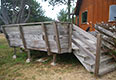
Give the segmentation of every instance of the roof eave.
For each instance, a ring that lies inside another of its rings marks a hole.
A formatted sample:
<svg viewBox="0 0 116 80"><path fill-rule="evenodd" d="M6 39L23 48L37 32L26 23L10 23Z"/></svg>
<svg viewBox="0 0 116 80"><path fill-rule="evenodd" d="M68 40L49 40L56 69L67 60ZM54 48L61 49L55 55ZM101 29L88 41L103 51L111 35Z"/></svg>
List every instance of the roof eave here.
<svg viewBox="0 0 116 80"><path fill-rule="evenodd" d="M77 0L76 7L74 13L75 15L79 15L80 8L82 3L82 0Z"/></svg>

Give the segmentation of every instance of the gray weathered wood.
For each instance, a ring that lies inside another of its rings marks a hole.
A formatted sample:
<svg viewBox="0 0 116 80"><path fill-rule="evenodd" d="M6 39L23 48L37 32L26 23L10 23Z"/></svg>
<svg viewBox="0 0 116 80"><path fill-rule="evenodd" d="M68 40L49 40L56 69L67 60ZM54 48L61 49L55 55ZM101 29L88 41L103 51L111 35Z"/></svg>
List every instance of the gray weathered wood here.
<svg viewBox="0 0 116 80"><path fill-rule="evenodd" d="M73 36L74 36L81 41L90 47L92 51L93 50L96 51L96 45L93 43L88 42L89 39L87 39L83 37L77 33L75 32L77 31L73 31ZM92 41L91 40L91 42L92 42Z"/></svg>
<svg viewBox="0 0 116 80"><path fill-rule="evenodd" d="M71 24L69 24L69 52L71 52L72 48L72 29L73 25Z"/></svg>
<svg viewBox="0 0 116 80"><path fill-rule="evenodd" d="M83 30L77 26L73 24L73 31L76 31L81 34L85 37L91 40L96 43L97 40L96 37L95 37L91 34Z"/></svg>
<svg viewBox="0 0 116 80"><path fill-rule="evenodd" d="M104 34L115 39L116 39L116 34L115 36L112 32L105 29L100 26L95 25L95 29L96 29L103 34Z"/></svg>
<svg viewBox="0 0 116 80"><path fill-rule="evenodd" d="M52 23L54 22L48 22L42 23L44 24L46 29L44 30L43 29L42 25L41 26L42 22L38 23L27 23L17 24L5 25L5 29L7 33L6 34L8 35L11 47L12 46L17 47L30 49L43 51L47 51L46 46L47 48L46 41L46 36L42 34L44 33L45 35L44 31L47 31L46 32L46 34L48 39L49 47L52 53L58 53L56 54L71 52L68 50L71 50L71 35L72 35L70 30L72 29L68 29L72 27L67 28L69 24L71 27L71 23L67 23L55 22L55 24ZM19 27L17 26L21 26L21 28Z"/></svg>
<svg viewBox="0 0 116 80"><path fill-rule="evenodd" d="M100 61L100 57L101 53L100 50L101 52L101 34L98 34L97 37L97 43L96 47L97 47L96 51L96 55L95 68L95 76L97 77L99 74Z"/></svg>
<svg viewBox="0 0 116 80"><path fill-rule="evenodd" d="M46 27L43 23L42 26L44 34L46 44L47 52L48 50L48 55L51 55L52 54L50 48L49 41L48 40L48 36L46 31L47 31Z"/></svg>
<svg viewBox="0 0 116 80"><path fill-rule="evenodd" d="M56 35L56 39L58 51L58 53L61 53L61 48L60 43L58 30L56 22L53 22L55 34Z"/></svg>
<svg viewBox="0 0 116 80"><path fill-rule="evenodd" d="M11 47L9 37L8 39L8 35L5 29L5 27L2 27L4 33L7 40L9 46Z"/></svg>
<svg viewBox="0 0 116 80"><path fill-rule="evenodd" d="M76 46L80 48L84 51L94 60L95 60L95 58L94 54L89 51L89 50L82 46L77 42L76 41L75 39L72 39L72 41Z"/></svg>
<svg viewBox="0 0 116 80"><path fill-rule="evenodd" d="M26 43L24 35L24 32L22 26L19 26L19 29L21 37L23 44L24 48L27 49Z"/></svg>

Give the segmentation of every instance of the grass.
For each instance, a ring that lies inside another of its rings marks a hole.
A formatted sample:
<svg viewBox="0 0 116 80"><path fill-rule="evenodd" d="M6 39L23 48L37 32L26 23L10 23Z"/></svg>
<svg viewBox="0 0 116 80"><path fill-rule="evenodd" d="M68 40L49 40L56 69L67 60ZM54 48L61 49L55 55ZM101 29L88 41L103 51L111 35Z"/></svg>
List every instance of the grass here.
<svg viewBox="0 0 116 80"><path fill-rule="evenodd" d="M20 76L21 80L26 80L30 79L31 80L35 80L35 75L34 75L30 78L22 76L25 75L21 72L23 72L23 70L27 69L31 69L33 68L38 69L39 72L41 72L40 76L42 74L46 74L49 72L45 70L44 72L44 68L48 68L46 69L52 68L52 66L50 64L52 60L52 56L47 56L45 52L33 51L31 51L32 56L32 60L31 63L28 64L24 61L26 61L27 56L26 52L20 53L18 48L17 50L17 59L14 60L12 57L13 55L13 49L9 47L6 40L3 36L4 35L0 35L0 80L12 80L16 79L18 80L18 76L19 78ZM59 65L60 66L69 65L70 67L67 66L65 70L65 66L63 70L61 69L54 69L55 72L63 72L61 73L68 71L67 69L69 69L69 71L75 67L78 63L78 61L75 57L74 55L70 54L65 54L61 55L58 55L57 58L57 62ZM37 59L41 57L47 57L48 59L49 60L43 63L40 63L36 62L36 58ZM39 68L38 67L39 64Z"/></svg>

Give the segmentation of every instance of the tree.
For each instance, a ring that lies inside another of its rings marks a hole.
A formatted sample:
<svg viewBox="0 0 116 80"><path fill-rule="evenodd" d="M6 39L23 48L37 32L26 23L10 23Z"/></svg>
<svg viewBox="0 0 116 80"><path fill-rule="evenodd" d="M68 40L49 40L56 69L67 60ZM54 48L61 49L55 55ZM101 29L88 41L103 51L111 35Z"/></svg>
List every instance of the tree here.
<svg viewBox="0 0 116 80"><path fill-rule="evenodd" d="M1 5L0 14L0 18L5 24L18 23L26 22L28 19L30 15L30 7L29 0L1 0Z"/></svg>
<svg viewBox="0 0 116 80"><path fill-rule="evenodd" d="M39 3L36 2L36 0L1 0L2 5L1 3L0 15L0 19L5 23L3 24L19 23L30 22L40 21L40 18L43 22L43 20L47 20L50 18L45 17L44 12L42 9L42 8Z"/></svg>
<svg viewBox="0 0 116 80"><path fill-rule="evenodd" d="M76 0L45 0L43 1L48 1L50 5L54 6L57 5L65 4L66 5L67 3L68 9L68 21L70 21L70 14L71 2L74 2Z"/></svg>
<svg viewBox="0 0 116 80"><path fill-rule="evenodd" d="M57 17L59 21L64 21L62 22L68 21L68 17L67 12L66 10L62 9L57 16Z"/></svg>
<svg viewBox="0 0 116 80"><path fill-rule="evenodd" d="M31 8L30 16L28 22L38 22L47 21L51 21L52 19L45 16L45 12L42 10L42 6L39 5L41 4L35 1L36 0L31 0L30 10Z"/></svg>

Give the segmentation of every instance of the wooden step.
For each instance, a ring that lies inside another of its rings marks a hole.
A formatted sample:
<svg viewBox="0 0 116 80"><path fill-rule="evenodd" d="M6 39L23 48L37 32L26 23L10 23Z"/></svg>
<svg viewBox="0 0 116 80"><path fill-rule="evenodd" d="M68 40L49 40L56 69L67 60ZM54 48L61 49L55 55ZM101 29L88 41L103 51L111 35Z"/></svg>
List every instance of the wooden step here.
<svg viewBox="0 0 116 80"><path fill-rule="evenodd" d="M113 57L108 55L103 55L105 56L101 56L100 61L100 63L102 63L111 59L113 59ZM95 65L95 60L91 59L84 61L87 65L91 65L89 66Z"/></svg>
<svg viewBox="0 0 116 80"><path fill-rule="evenodd" d="M72 45L72 49L75 50L79 50L79 46L78 48L73 42Z"/></svg>
<svg viewBox="0 0 116 80"><path fill-rule="evenodd" d="M116 69L116 62L111 62L111 63L105 66L100 68L99 73L100 76L113 71Z"/></svg>
<svg viewBox="0 0 116 80"><path fill-rule="evenodd" d="M85 59L77 55L77 51L72 53L74 53L74 54L78 59L81 63L86 69L87 71L92 72L92 71L91 67L83 62L84 60ZM78 52L78 53L82 54L79 52Z"/></svg>
<svg viewBox="0 0 116 80"><path fill-rule="evenodd" d="M76 54L81 57L86 58L88 57L88 55L84 53L81 52L83 51L77 52L79 51L74 51L75 53Z"/></svg>

